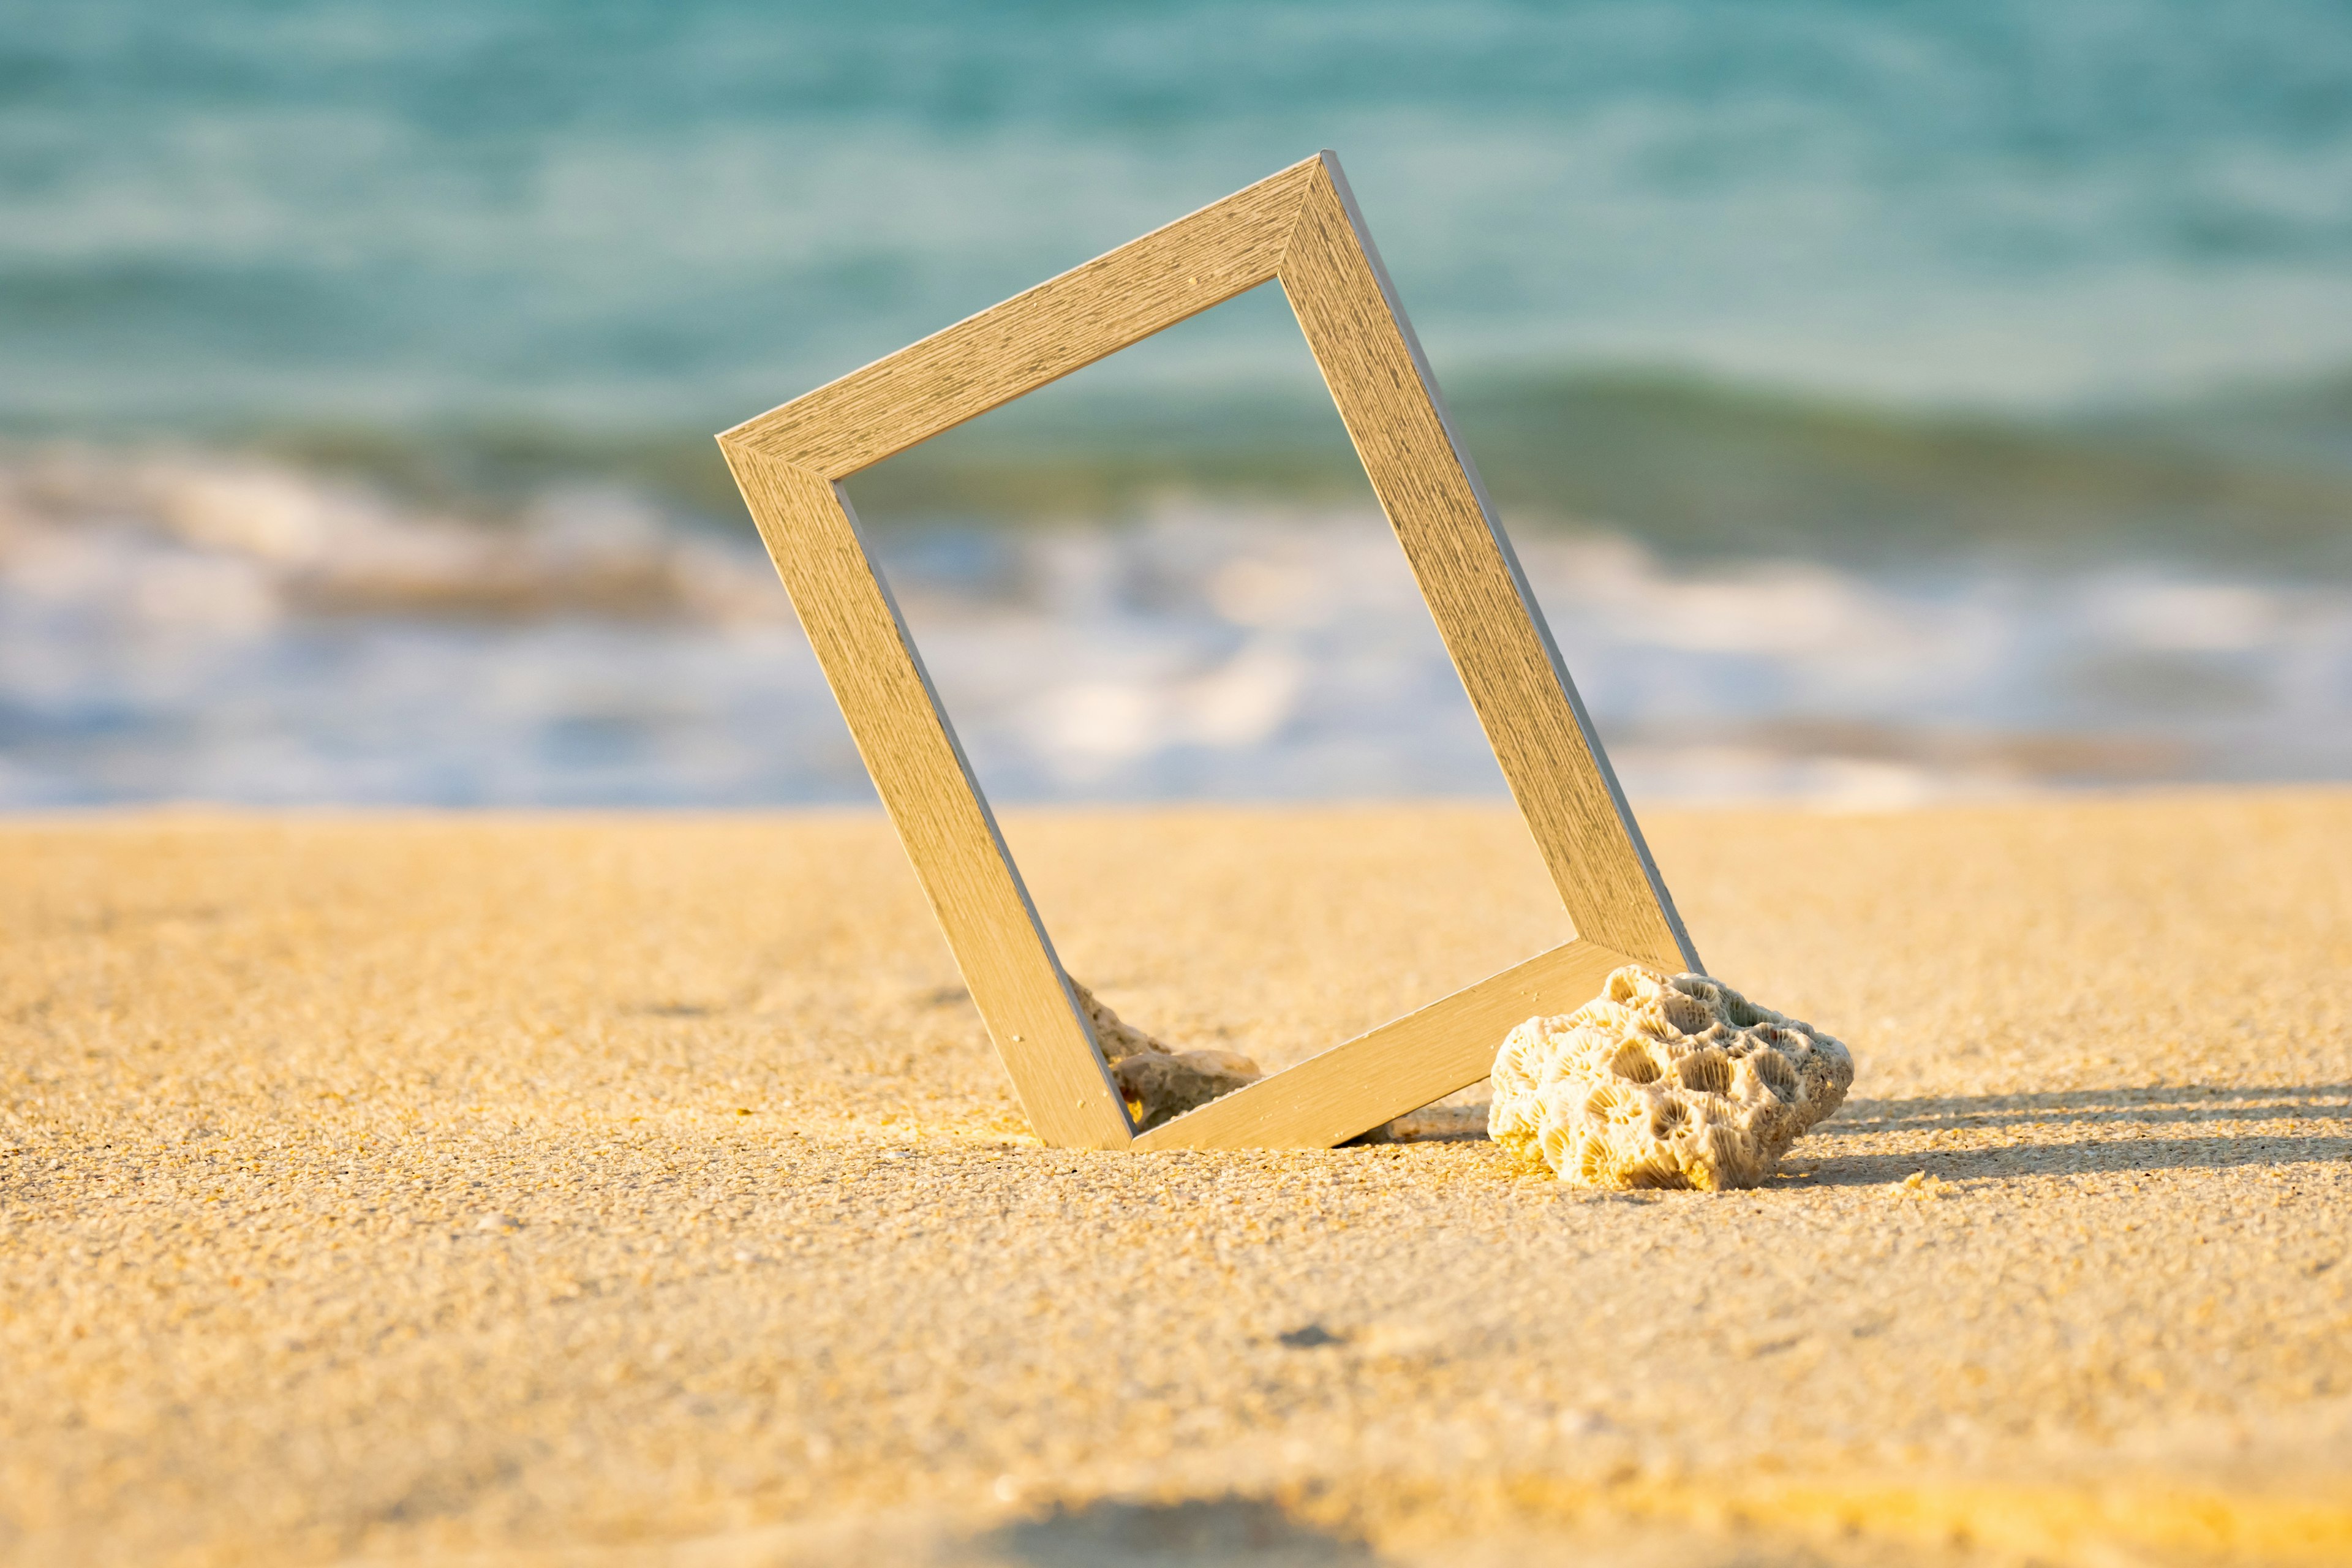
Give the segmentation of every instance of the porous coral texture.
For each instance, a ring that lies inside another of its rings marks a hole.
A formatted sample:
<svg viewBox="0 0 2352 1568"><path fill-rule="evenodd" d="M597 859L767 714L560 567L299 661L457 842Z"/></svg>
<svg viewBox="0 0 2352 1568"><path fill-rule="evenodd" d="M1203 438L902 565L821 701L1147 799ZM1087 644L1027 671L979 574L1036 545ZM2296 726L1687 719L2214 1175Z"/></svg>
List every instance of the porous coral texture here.
<svg viewBox="0 0 2352 1568"><path fill-rule="evenodd" d="M1745 1188L1765 1181L1796 1137L1836 1110L1853 1080L1853 1059L1843 1043L1700 975L1682 974L1667 979L1629 965L1611 973L1601 995L1570 1015L1529 1018L1505 1038L1493 1072L1489 1136L1522 1161L1545 1163L1564 1182L1601 1188Z"/></svg>
<svg viewBox="0 0 2352 1568"><path fill-rule="evenodd" d="M1140 1131L1153 1127L1263 1077L1255 1060L1237 1053L1214 1048L1176 1050L1123 1020L1083 984L1072 980L1072 988L1087 1015L1111 1073Z"/></svg>

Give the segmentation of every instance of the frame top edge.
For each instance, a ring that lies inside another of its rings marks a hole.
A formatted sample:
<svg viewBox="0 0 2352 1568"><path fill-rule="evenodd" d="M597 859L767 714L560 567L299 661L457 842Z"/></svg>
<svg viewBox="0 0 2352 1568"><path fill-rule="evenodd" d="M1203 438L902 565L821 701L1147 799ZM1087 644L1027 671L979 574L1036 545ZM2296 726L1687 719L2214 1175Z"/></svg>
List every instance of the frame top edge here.
<svg viewBox="0 0 2352 1568"><path fill-rule="evenodd" d="M766 428L787 422L794 412L854 381L883 372L891 363L1030 295L1048 288L1132 246L1141 244L1225 204L1325 168L1327 160L1336 163L1336 153L1325 149L1165 223L1001 300L723 430L715 437L724 448L755 448Z"/></svg>

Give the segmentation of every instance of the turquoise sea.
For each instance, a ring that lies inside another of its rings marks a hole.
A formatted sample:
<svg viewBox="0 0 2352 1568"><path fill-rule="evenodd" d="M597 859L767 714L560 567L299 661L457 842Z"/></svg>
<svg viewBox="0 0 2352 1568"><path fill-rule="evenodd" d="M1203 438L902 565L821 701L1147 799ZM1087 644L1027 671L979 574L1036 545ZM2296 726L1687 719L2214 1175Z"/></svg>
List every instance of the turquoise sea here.
<svg viewBox="0 0 2352 1568"><path fill-rule="evenodd" d="M718 467L709 435L1325 146L1336 149L1591 701L1639 793L1895 800L2051 784L2352 776L2352 8L2319 3L1323 5L269 4L0 3L0 805L145 800L747 803L861 797L864 780ZM1280 300L1262 290L862 478L855 486L984 776L1009 795L1044 798L1476 793L1499 788Z"/></svg>

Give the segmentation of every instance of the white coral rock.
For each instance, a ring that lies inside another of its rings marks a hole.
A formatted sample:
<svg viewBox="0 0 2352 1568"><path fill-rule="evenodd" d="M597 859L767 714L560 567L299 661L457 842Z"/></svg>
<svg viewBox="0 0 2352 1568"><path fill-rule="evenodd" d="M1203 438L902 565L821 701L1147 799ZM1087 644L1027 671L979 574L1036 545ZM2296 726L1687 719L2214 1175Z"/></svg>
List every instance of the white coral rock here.
<svg viewBox="0 0 2352 1568"><path fill-rule="evenodd" d="M1116 1083L1136 1117L1139 1131L1148 1130L1263 1077L1258 1066L1248 1057L1220 1049L1175 1050L1124 1021L1083 984L1072 980L1071 985L1087 1016Z"/></svg>
<svg viewBox="0 0 2352 1568"><path fill-rule="evenodd" d="M1591 1187L1724 1189L1754 1186L1768 1178L1796 1137L1836 1110L1853 1079L1853 1059L1843 1044L1801 1022L1756 1005L1717 982L1688 973L1665 979L1630 965L1610 973L1601 995L1571 1015L1533 1017L1514 1029L1502 1045L1492 1077L1489 1135L1521 1161L1544 1163L1563 1181Z"/></svg>

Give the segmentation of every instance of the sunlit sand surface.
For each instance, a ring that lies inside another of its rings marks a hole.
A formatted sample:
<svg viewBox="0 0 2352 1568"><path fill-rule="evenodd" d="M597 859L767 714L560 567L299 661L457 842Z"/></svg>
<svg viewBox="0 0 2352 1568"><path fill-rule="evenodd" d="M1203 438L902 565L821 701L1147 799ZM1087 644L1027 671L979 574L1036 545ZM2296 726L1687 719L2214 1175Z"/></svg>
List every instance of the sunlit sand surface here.
<svg viewBox="0 0 2352 1568"><path fill-rule="evenodd" d="M0 833L0 1559L12 1563L2336 1563L2352 1559L2352 793L2210 794L1840 816L1790 811L1655 814L1654 847L1712 970L1845 1039L1861 1064L1852 1100L1757 1193L1597 1196L1521 1173L1476 1136L1474 1090L1401 1146L1132 1157L1035 1146L887 828L875 817L149 816L17 821ZM1502 809L1449 806L1032 816L1007 825L1068 968L1171 1041L1241 1048L1276 1067L1564 936L1517 822Z"/></svg>

